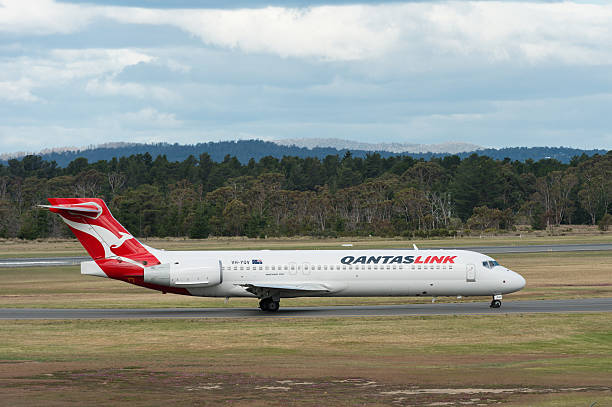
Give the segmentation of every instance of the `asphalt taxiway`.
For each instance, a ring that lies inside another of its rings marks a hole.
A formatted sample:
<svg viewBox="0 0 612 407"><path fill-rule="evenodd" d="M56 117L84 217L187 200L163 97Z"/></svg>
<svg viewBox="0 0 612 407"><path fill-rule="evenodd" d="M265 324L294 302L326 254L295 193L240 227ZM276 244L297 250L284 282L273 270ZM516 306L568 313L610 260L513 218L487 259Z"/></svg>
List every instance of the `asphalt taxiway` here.
<svg viewBox="0 0 612 407"><path fill-rule="evenodd" d="M277 318L299 318L389 316L457 315L492 315L526 313L571 313L612 312L612 298L592 298L591 299L555 300L505 301L500 309L490 309L487 302L439 303L369 306L333 306L311 307L282 307L277 313L267 313L255 308L256 301L253 302L254 308L151 308L135 309L129 308L107 309L69 309L31 308L0 308L0 320L29 319L194 319L217 318L250 318L254 317Z"/></svg>

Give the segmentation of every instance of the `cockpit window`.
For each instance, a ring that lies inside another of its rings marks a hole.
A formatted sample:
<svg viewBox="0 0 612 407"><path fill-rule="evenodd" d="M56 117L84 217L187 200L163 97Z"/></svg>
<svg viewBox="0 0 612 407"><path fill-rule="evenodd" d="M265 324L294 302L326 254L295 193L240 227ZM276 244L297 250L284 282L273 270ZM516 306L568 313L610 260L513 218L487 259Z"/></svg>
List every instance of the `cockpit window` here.
<svg viewBox="0 0 612 407"><path fill-rule="evenodd" d="M495 266L499 266L499 264L497 261L493 260L494 261L483 261L482 263L484 267L491 269L495 267Z"/></svg>

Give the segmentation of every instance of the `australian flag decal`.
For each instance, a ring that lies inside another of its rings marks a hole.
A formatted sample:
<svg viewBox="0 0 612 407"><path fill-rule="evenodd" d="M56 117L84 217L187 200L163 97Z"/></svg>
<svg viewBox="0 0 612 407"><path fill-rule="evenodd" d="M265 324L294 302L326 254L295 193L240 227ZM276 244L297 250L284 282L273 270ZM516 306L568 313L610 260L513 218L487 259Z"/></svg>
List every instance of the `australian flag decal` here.
<svg viewBox="0 0 612 407"><path fill-rule="evenodd" d="M260 259L253 259L252 262L252 264L262 264L262 260Z"/></svg>

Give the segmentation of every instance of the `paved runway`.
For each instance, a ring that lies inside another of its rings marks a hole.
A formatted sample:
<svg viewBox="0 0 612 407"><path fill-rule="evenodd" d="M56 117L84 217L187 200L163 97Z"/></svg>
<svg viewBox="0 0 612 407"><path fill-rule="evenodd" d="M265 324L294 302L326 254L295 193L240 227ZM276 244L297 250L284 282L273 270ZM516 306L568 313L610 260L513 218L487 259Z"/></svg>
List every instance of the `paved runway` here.
<svg viewBox="0 0 612 407"><path fill-rule="evenodd" d="M60 257L38 258L10 258L0 259L0 268L28 267L43 266L55 266L78 265L82 262L90 260L92 259L88 257Z"/></svg>
<svg viewBox="0 0 612 407"><path fill-rule="evenodd" d="M448 249L469 250L487 254L512 253L527 253L550 252L566 252L589 251L601 251L612 250L612 244L557 244L555 245L536 245L514 246L481 246L465 247L445 248Z"/></svg>
<svg viewBox="0 0 612 407"><path fill-rule="evenodd" d="M0 309L0 319L145 319L176 318L188 319L217 318L249 318L254 317L277 318L305 317L309 318L328 317L391 316L454 315L492 315L522 313L563 313L586 312L612 312L612 298L596 298L592 299L566 300L505 301L500 309L492 309L488 307L488 302L460 303L414 304L386 306L343 306L321 307L282 307L278 313L265 313L256 308L165 308L143 309L34 309L4 308Z"/></svg>
<svg viewBox="0 0 612 407"><path fill-rule="evenodd" d="M612 244L559 244L555 245L539 245L517 246L481 246L459 247L445 247L442 249L448 249L469 250L487 254L512 253L562 252L591 251L599 251L612 250ZM84 261L90 260L90 257L56 257L52 258L12 258L0 259L0 268L4 268L42 266L77 265ZM412 250L412 248L396 249L399 250ZM440 249L437 247L432 248L422 248L425 249Z"/></svg>

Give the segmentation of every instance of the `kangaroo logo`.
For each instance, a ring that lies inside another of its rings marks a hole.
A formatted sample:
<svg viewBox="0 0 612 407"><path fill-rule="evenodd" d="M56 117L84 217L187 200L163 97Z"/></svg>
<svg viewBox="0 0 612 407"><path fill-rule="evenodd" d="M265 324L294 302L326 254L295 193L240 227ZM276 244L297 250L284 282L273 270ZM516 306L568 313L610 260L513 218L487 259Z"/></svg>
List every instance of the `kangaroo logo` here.
<svg viewBox="0 0 612 407"><path fill-rule="evenodd" d="M121 232L119 232L121 236L115 243L110 245L111 250L112 249L116 249L122 246L125 241L135 238L133 236L127 233Z"/></svg>
<svg viewBox="0 0 612 407"><path fill-rule="evenodd" d="M127 241L135 238L131 235L120 231L121 237L117 237L113 232L101 226L84 223L75 222L66 218L63 218L64 222L73 228L89 235L93 237L100 242L104 250L104 258L114 258L121 259L139 266L139 268L143 266L139 263L115 254L112 249L116 249L122 246Z"/></svg>

